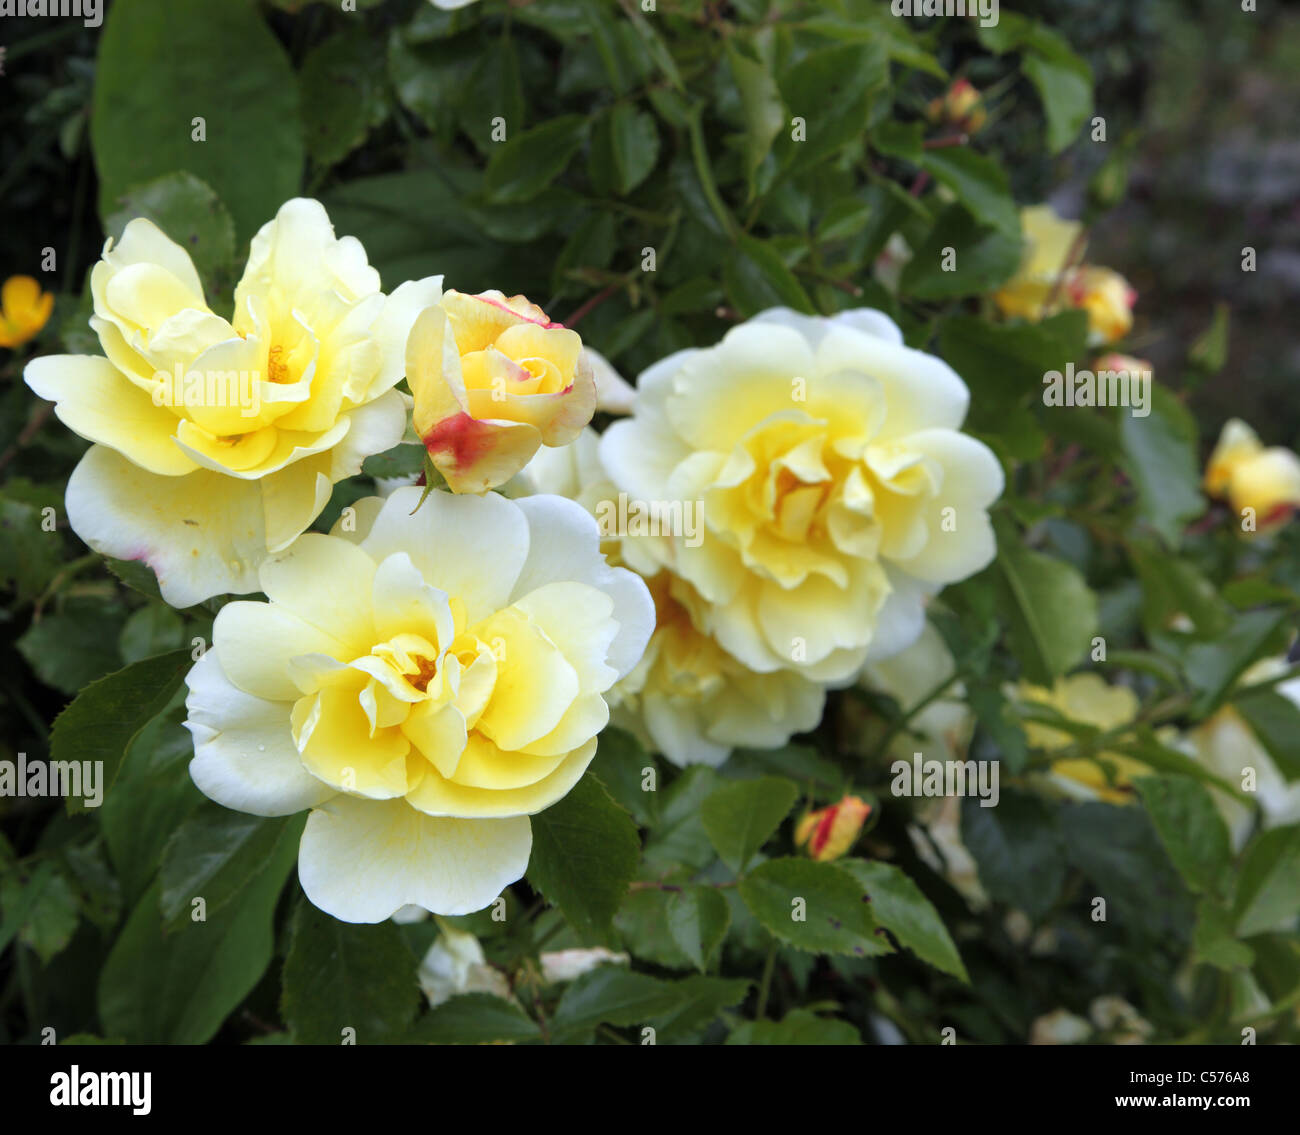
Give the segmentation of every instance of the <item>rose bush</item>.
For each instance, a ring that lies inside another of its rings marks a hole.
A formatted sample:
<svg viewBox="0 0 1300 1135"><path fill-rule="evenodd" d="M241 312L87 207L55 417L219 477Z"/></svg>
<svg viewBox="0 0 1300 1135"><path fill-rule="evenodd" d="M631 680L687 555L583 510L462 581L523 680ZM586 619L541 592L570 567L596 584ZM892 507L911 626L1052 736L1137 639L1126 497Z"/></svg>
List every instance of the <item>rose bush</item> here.
<svg viewBox="0 0 1300 1135"><path fill-rule="evenodd" d="M1235 311L1206 312L1195 336L1155 318L1160 281L1107 235L1138 137L1080 17L902 18L875 0L640 5L560 0L314 5L115 0L102 27L17 40L24 81L0 120L34 140L10 152L1 266L0 585L6 588L0 777L0 1027L6 1040L357 1043L1293 1043L1300 1038L1300 700L1296 421L1217 406L1202 385L1240 360Z"/></svg>

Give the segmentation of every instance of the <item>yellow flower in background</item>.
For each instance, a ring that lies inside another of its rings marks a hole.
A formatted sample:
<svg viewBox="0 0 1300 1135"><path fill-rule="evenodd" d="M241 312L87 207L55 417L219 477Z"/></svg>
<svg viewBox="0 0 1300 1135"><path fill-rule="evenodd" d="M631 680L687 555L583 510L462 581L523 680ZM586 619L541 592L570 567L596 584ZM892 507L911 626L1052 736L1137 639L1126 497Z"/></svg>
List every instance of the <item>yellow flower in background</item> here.
<svg viewBox="0 0 1300 1135"><path fill-rule="evenodd" d="M1264 532L1274 530L1286 522L1300 505L1300 457L1284 447L1265 447L1253 429L1240 419L1230 419L1224 426L1218 442L1208 461L1204 479L1204 490L1211 496L1227 500L1233 510L1243 517L1243 532Z"/></svg>
<svg viewBox="0 0 1300 1135"><path fill-rule="evenodd" d="M53 293L44 293L35 279L24 275L16 275L8 278L0 289L0 348L15 348L35 337L46 324L53 310L54 298Z"/></svg>
<svg viewBox="0 0 1300 1135"><path fill-rule="evenodd" d="M650 746L681 767L691 764L721 765L736 747L767 749L784 745L793 734L814 728L821 719L826 689L791 669L759 673L746 668L698 628L691 612L703 607L691 586L663 571L647 582L656 607L656 627L640 664L611 693L616 700L614 720L648 740Z"/></svg>
<svg viewBox="0 0 1300 1135"><path fill-rule="evenodd" d="M1022 682L1011 692L1023 702L1044 706L1055 710L1068 720L1108 731L1130 724L1137 715L1139 704L1136 694L1126 687L1109 685L1095 673L1085 672L1058 679L1051 689ZM1078 797L1122 804L1133 800L1132 780L1150 771L1146 765L1122 754L1102 750L1096 757L1114 766L1114 782L1108 781L1104 769L1091 758L1063 759L1051 764L1052 778L1058 786ZM1031 747L1052 751L1072 744L1075 738L1066 731L1042 723L1026 721L1024 727L1026 738Z"/></svg>
<svg viewBox="0 0 1300 1135"><path fill-rule="evenodd" d="M1089 323L1089 340L1092 345L1112 343L1126 335L1132 326L1132 309L1137 297L1133 288L1120 274L1108 268L1085 265L1071 271L1067 276L1063 288L1068 306L1086 311Z"/></svg>
<svg viewBox="0 0 1300 1135"><path fill-rule="evenodd" d="M931 101L927 109L927 116L934 122L946 121L969 133L975 133L985 124L987 117L980 92L964 77L953 82L944 95Z"/></svg>
<svg viewBox="0 0 1300 1135"><path fill-rule="evenodd" d="M55 402L60 421L94 443L69 479L66 502L72 529L98 553L144 562L155 571L164 600L176 607L188 606L221 593L257 591L259 563L303 533L324 507L336 482L359 472L364 458L397 445L406 427L406 401L394 388L403 376L405 343L417 313L440 298L441 277L405 283L387 297L358 240L336 237L323 206L311 199L289 200L253 239L230 321L210 311L190 256L147 219L132 220L117 243L109 240L90 277L95 313L90 321L106 356L45 356L28 363L24 379L39 396Z"/></svg>
<svg viewBox="0 0 1300 1135"><path fill-rule="evenodd" d="M597 388L578 333L551 322L543 311L520 296L508 298L496 290L472 296L449 290L440 304L420 314L407 347L407 375L414 398L414 425L434 464L453 492L483 492L505 483L523 468L542 446L556 447L570 444L589 422L596 408Z"/></svg>
<svg viewBox="0 0 1300 1135"><path fill-rule="evenodd" d="M774 308L734 328L714 347L676 352L642 374L634 416L611 425L600 440L600 459L619 492L698 523L665 531L645 546L667 568L692 586L704 602L697 625L750 671L790 669L818 682L848 681L870 656L885 657L909 646L922 633L925 597L983 568L996 552L987 510L1003 489L1002 465L985 445L960 432L970 395L960 377L938 357L905 346L898 327L882 313L864 309L822 319Z"/></svg>
<svg viewBox="0 0 1300 1135"><path fill-rule="evenodd" d="M572 444L559 449L542 449L510 487L525 492L554 493L576 501L601 522L602 549L611 561L645 573L657 613L655 631L638 666L610 691L613 723L632 731L650 748L680 766L701 763L716 767L725 761L734 747L773 748L785 744L793 734L811 729L819 722L825 698L825 688L791 669L756 673L723 650L712 637L699 629L705 607L691 585L662 569L648 549L656 544L652 537L635 537L608 523L608 507L619 495L599 459L599 435L588 426Z"/></svg>
<svg viewBox="0 0 1300 1135"><path fill-rule="evenodd" d="M795 845L804 848L810 857L819 861L827 861L839 858L848 852L856 841L871 811L871 806L855 795L847 795L833 805L805 814L797 824L795 832Z"/></svg>
<svg viewBox="0 0 1300 1135"><path fill-rule="evenodd" d="M1086 247L1081 223L1063 220L1048 204L1022 208L1020 215L1024 250L1018 271L992 297L1003 314L1036 322L1069 308L1084 310L1088 313L1090 345L1096 346L1116 341L1130 330L1136 293L1121 275L1107 268L1079 263Z"/></svg>
<svg viewBox="0 0 1300 1135"><path fill-rule="evenodd" d="M1023 208L1020 213L1021 231L1025 247L1016 274L993 295L994 301L1004 314L1036 322L1053 313L1047 306L1061 275L1082 253L1083 226L1078 222L1062 220L1048 204Z"/></svg>
<svg viewBox="0 0 1300 1135"><path fill-rule="evenodd" d="M1300 779L1290 780L1263 746L1246 720L1232 705L1225 705L1210 717L1175 740L1174 745L1235 788L1246 790L1247 774L1252 785L1247 798L1257 805L1262 830L1300 822ZM1256 809L1216 788L1209 789L1231 833L1234 848L1241 849L1255 826ZM1284 658L1268 658L1251 665L1238 681L1241 689L1278 678L1290 668ZM1300 677L1277 682L1273 691L1300 709Z"/></svg>
<svg viewBox="0 0 1300 1135"><path fill-rule="evenodd" d="M261 566L259 581L268 602L234 601L223 606L214 623L213 645L188 675L187 724L196 745L190 773L201 792L228 808L268 817L311 809L299 851L300 882L313 904L345 922L379 922L408 904L448 916L480 910L525 872L531 848L530 816L562 798L584 774L609 715L605 694L642 656L655 616L645 585L632 572L608 566L600 551L597 524L579 505L550 495L511 501L498 494L460 497L438 490L413 514L422 492L405 486L387 498L358 501L350 527L341 522L330 535L309 533Z"/></svg>

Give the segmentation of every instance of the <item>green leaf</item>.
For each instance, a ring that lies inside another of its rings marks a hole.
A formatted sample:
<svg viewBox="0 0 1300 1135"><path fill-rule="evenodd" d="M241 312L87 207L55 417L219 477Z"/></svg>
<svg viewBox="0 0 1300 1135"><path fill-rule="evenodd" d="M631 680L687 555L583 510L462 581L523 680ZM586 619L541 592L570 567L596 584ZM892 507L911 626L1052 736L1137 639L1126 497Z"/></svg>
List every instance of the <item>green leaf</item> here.
<svg viewBox="0 0 1300 1135"><path fill-rule="evenodd" d="M615 801L629 812L638 824L648 827L658 815L659 805L658 787L660 774L656 760L632 733L608 725L599 735L597 752L592 768Z"/></svg>
<svg viewBox="0 0 1300 1135"><path fill-rule="evenodd" d="M803 141L793 140L792 129L778 136L778 157L782 165L804 172L814 164L851 144L859 144L866 127L872 92L888 82L888 59L882 42L875 40L868 43L838 45L810 51L781 74L780 88L791 117L803 118L806 137Z"/></svg>
<svg viewBox="0 0 1300 1135"><path fill-rule="evenodd" d="M861 1045L861 1038L856 1028L844 1021L831 1018L820 1018L807 1009L793 1009L779 1022L764 1020L743 1022L728 1035L726 1045Z"/></svg>
<svg viewBox="0 0 1300 1135"><path fill-rule="evenodd" d="M151 657L169 650L180 649L184 636L184 623L172 608L160 603L152 603L138 609L128 618L122 629L119 639L119 649L124 661L129 664Z"/></svg>
<svg viewBox="0 0 1300 1135"><path fill-rule="evenodd" d="M769 776L725 784L710 795L701 806L701 818L705 829L720 858L737 874L743 873L749 862L786 817L798 797L799 791L796 783L784 778Z"/></svg>
<svg viewBox="0 0 1300 1135"><path fill-rule="evenodd" d="M467 993L450 998L419 1020L403 1039L405 1043L454 1044L516 1043L536 1039L541 1035L538 1026L513 1003L488 993Z"/></svg>
<svg viewBox="0 0 1300 1135"><path fill-rule="evenodd" d="M210 302L216 304L229 295L232 299L236 276L235 253L235 227L231 214L210 186L192 173L182 171L167 174L125 191L118 199L120 206L105 219L105 232L118 242L127 223L138 216L148 219L185 250L193 262ZM136 568L153 576L144 565L137 564Z"/></svg>
<svg viewBox="0 0 1300 1135"><path fill-rule="evenodd" d="M1195 959L1226 970L1253 965L1255 952L1247 945L1237 940L1233 932L1233 922L1231 912L1216 901L1208 898L1200 901L1197 910L1197 920L1193 938L1193 948Z"/></svg>
<svg viewBox="0 0 1300 1135"><path fill-rule="evenodd" d="M724 1009L736 1007L748 994L753 982L743 978L724 978L693 975L675 983L681 999L675 1007L661 1014L649 1018L648 1024L655 1029L657 1042L672 1041L691 1036L710 1025Z"/></svg>
<svg viewBox="0 0 1300 1135"><path fill-rule="evenodd" d="M1086 348L1087 320L1084 312L1066 312L1037 324L999 325L971 315L954 315L943 322L940 335L940 354L963 378L971 390L971 410L967 428L994 435L1023 460L1037 460L1045 439L1037 418L1029 409L1031 403L1041 404L1043 376L1050 371L1063 371L1067 363L1082 357Z"/></svg>
<svg viewBox="0 0 1300 1135"><path fill-rule="evenodd" d="M76 892L52 860L39 861L32 871L21 865L8 869L0 881L0 953L14 937L35 951L44 965L68 945L79 923L80 905Z"/></svg>
<svg viewBox="0 0 1300 1135"><path fill-rule="evenodd" d="M1022 69L1038 91L1047 120L1049 150L1056 154L1072 142L1086 119L1091 115L1093 104L1093 75L1088 63L1072 51L1067 42L1060 34L1038 21L1017 13L1004 11L999 21L989 26L980 25L976 32L983 45L998 54L1017 49L1023 49Z"/></svg>
<svg viewBox="0 0 1300 1135"><path fill-rule="evenodd" d="M1061 829L1065 843L1067 861L1088 876L1097 889L1084 893L1106 899L1108 920L1123 923L1150 940L1181 946L1190 938L1194 912L1191 897L1170 860L1147 813L1142 808L1095 803L1067 804L1060 809Z"/></svg>
<svg viewBox="0 0 1300 1135"><path fill-rule="evenodd" d="M1003 788L997 808L983 808L972 798L964 798L961 811L961 838L977 865L979 881L990 897L1022 910L1034 919L1041 918L1055 903L1063 885L1065 877L1061 838L1054 815L1044 802L1034 796Z"/></svg>
<svg viewBox="0 0 1300 1135"><path fill-rule="evenodd" d="M594 190L602 196L626 196L649 176L659 156L659 139L653 116L637 109L631 103L619 102L599 119L594 131L589 159L589 171Z"/></svg>
<svg viewBox="0 0 1300 1135"><path fill-rule="evenodd" d="M1150 415L1139 417L1130 412L1119 411L1119 434L1126 459L1126 467L1138 491L1140 512L1171 547L1179 544L1184 525L1204 511L1206 502L1200 490L1196 423L1190 413L1171 393L1147 381L1151 396Z"/></svg>
<svg viewBox="0 0 1300 1135"><path fill-rule="evenodd" d="M194 784L187 768L193 753L193 738L180 722L184 709L155 718L132 742L123 761L117 790L108 796L98 814L113 867L121 880L124 902L133 907L157 873L165 845L178 826L205 799Z"/></svg>
<svg viewBox="0 0 1300 1135"><path fill-rule="evenodd" d="M162 597L154 572L141 562L120 560L105 557L105 565L114 576L127 586L141 594L157 599Z"/></svg>
<svg viewBox="0 0 1300 1135"><path fill-rule="evenodd" d="M479 152L490 157L498 151L502 144L494 139L495 119L504 119L508 139L524 128L526 106L514 36L501 36L485 50L476 40L453 42L455 50L463 56L468 50L477 56L470 74L453 94L458 107L458 115L461 127Z"/></svg>
<svg viewBox="0 0 1300 1135"><path fill-rule="evenodd" d="M650 1018L664 1014L676 1008L683 1000L683 993L672 983L631 971L620 965L604 965L580 976L565 990L551 1020L552 1031L557 1042L595 1027L602 1023L620 1027L648 1024Z"/></svg>
<svg viewBox="0 0 1300 1135"><path fill-rule="evenodd" d="M334 919L304 899L295 910L289 952L284 965L281 1013L297 1044L341 1044L346 1034L357 1044L391 1043L407 1031L422 1001L416 978L418 960L405 943L399 927L390 920L375 924L350 924Z"/></svg>
<svg viewBox="0 0 1300 1135"><path fill-rule="evenodd" d="M295 864L298 847L296 835L287 829L276 847L267 868L238 897L205 922L186 923L181 931L165 934L159 912L160 883L155 882L141 898L117 940L100 975L98 993L99 1012L105 1034L139 1044L204 1044L214 1036L225 1019L257 984L270 963L273 951L272 917L282 889Z"/></svg>
<svg viewBox="0 0 1300 1135"><path fill-rule="evenodd" d="M1247 850L1239 872L1234 909L1236 933L1243 937L1268 931L1289 929L1300 911L1300 824L1265 831Z"/></svg>
<svg viewBox="0 0 1300 1135"><path fill-rule="evenodd" d="M1149 638L1165 633L1180 615L1190 620L1198 634L1207 638L1217 638L1225 632L1232 617L1217 588L1191 563L1160 548L1152 541L1133 539L1127 546L1143 591L1142 625Z"/></svg>
<svg viewBox="0 0 1300 1135"><path fill-rule="evenodd" d="M17 642L19 652L42 682L69 695L74 695L118 668L120 661L117 644L124 621L120 606L107 607L85 600L66 603L62 610L46 614L30 625Z"/></svg>
<svg viewBox="0 0 1300 1135"><path fill-rule="evenodd" d="M164 850L161 869L161 912L168 930L178 929L190 920L193 898L202 897L209 917L236 897L249 881L266 868L270 854L288 826L296 826L300 836L305 819L271 819L235 812L214 803L206 803L178 827Z"/></svg>
<svg viewBox="0 0 1300 1135"><path fill-rule="evenodd" d="M745 173L753 194L753 177L771 149L773 141L784 125L785 115L777 85L767 66L743 52L734 37L726 40L726 56L735 87L739 93L744 120L743 149Z"/></svg>
<svg viewBox="0 0 1300 1135"><path fill-rule="evenodd" d="M316 166L327 167L340 161L364 142L368 131L382 119L385 108L382 73L373 66L378 49L364 33L353 30L346 33L338 33L313 47L304 60L298 76L305 138L309 155Z"/></svg>
<svg viewBox="0 0 1300 1135"><path fill-rule="evenodd" d="M979 224L962 204L953 204L939 216L933 228L904 268L900 281L900 292L919 300L937 300L985 293L991 291L1014 274L1021 258L1021 245L1018 237Z"/></svg>
<svg viewBox="0 0 1300 1135"><path fill-rule="evenodd" d="M1255 957L1253 972L1260 986L1275 1004L1300 994L1300 944L1293 933L1257 935L1251 938L1248 945Z"/></svg>
<svg viewBox="0 0 1300 1135"><path fill-rule="evenodd" d="M668 911L673 892L655 887L645 887L629 891L615 917L615 925L621 940L622 948L637 958L668 969L685 970L694 968L694 963L676 942L669 924Z"/></svg>
<svg viewBox="0 0 1300 1135"><path fill-rule="evenodd" d="M1274 651L1284 649L1283 639L1289 627L1287 611L1261 610L1237 615L1226 632L1216 642L1194 643L1187 647L1183 657L1184 670L1191 684L1200 694L1194 710L1198 716L1207 716L1222 703L1234 683L1253 662Z"/></svg>
<svg viewBox="0 0 1300 1135"><path fill-rule="evenodd" d="M1097 599L1077 570L1067 563L1027 549L1010 525L999 523L997 556L994 569L1000 611L1008 629L1011 647L1029 682L1050 686L1054 680L1080 661L1090 646L1098 624Z"/></svg>
<svg viewBox="0 0 1300 1135"><path fill-rule="evenodd" d="M162 711L171 700L192 664L190 652L182 649L137 662L91 684L55 719L50 736L51 761L101 761L100 788L105 794L115 780L128 746L150 720ZM84 809L84 797L68 796L68 811L74 813Z"/></svg>
<svg viewBox="0 0 1300 1135"><path fill-rule="evenodd" d="M674 942L695 967L703 972L709 968L713 957L722 944L730 924L730 910L725 898L716 888L705 886L692 886L668 893L667 912L668 928Z"/></svg>
<svg viewBox="0 0 1300 1135"><path fill-rule="evenodd" d="M646 846L644 856L645 865L663 873L687 870L700 870L715 861L715 852L701 820L701 807L704 799L712 792L718 781L716 773L705 765L695 765L687 769L663 792L659 815Z"/></svg>
<svg viewBox="0 0 1300 1135"><path fill-rule="evenodd" d="M1193 343L1189 349L1188 360L1194 367L1210 375L1218 373L1226 363L1229 345L1230 307L1227 303L1220 302L1216 304L1211 324Z"/></svg>
<svg viewBox="0 0 1300 1135"><path fill-rule="evenodd" d="M1047 122L1047 139L1050 152L1055 154L1069 146L1093 111L1093 80L1091 67L1062 44L1052 55L1029 55L1023 60L1022 69L1035 87L1043 104Z"/></svg>
<svg viewBox="0 0 1300 1135"><path fill-rule="evenodd" d="M1232 705L1246 721L1259 741L1287 780L1300 780L1300 708L1274 689L1248 690L1232 699Z"/></svg>
<svg viewBox="0 0 1300 1135"><path fill-rule="evenodd" d="M1230 866L1231 852L1229 832L1208 791L1194 780L1179 775L1137 778L1136 786L1172 861L1192 891L1214 895L1221 891Z"/></svg>
<svg viewBox="0 0 1300 1135"><path fill-rule="evenodd" d="M939 182L951 190L976 220L1014 240L1020 236L1020 221L1008 178L1001 165L992 159L965 146L952 146L926 151L920 155L919 164Z"/></svg>
<svg viewBox="0 0 1300 1135"><path fill-rule="evenodd" d="M764 862L740 882L739 892L748 909L761 924L779 940L798 949L815 953L847 954L861 957L892 953L892 948L878 931L862 888L849 872L832 863L782 857Z"/></svg>
<svg viewBox="0 0 1300 1135"><path fill-rule="evenodd" d="M513 136L495 146L488 164L484 185L491 199L499 203L517 203L530 200L551 184L565 169L584 141L589 121L581 115L566 115L554 118L532 129Z"/></svg>
<svg viewBox="0 0 1300 1135"><path fill-rule="evenodd" d="M589 772L566 796L546 810L532 817L533 847L527 875L530 884L557 906L584 941L604 941L613 919L636 869L640 847L636 826L626 812L615 803L597 779Z"/></svg>
<svg viewBox="0 0 1300 1135"><path fill-rule="evenodd" d="M742 234L724 264L723 276L729 298L739 314L747 318L771 306L787 306L810 315L815 310L801 284L770 244Z"/></svg>
<svg viewBox="0 0 1300 1135"><path fill-rule="evenodd" d="M1201 784L1218 789L1241 801L1246 802L1239 786L1224 779L1194 758L1161 742L1149 727L1139 727L1131 738L1108 744L1108 750L1131 757L1158 772L1189 778Z"/></svg>
<svg viewBox="0 0 1300 1135"><path fill-rule="evenodd" d="M164 174L184 169L204 180L229 209L240 241L245 241L300 189L304 153L299 112L298 86L286 53L252 4L244 0L213 4L197 0L119 0L109 9L100 38L91 121L91 140L99 182L100 212L107 218L127 191ZM206 141L193 140L194 116L205 119Z"/></svg>
<svg viewBox="0 0 1300 1135"><path fill-rule="evenodd" d="M388 74L393 90L401 104L439 136L449 135L455 129L457 105L476 69L487 58L487 54L467 49L472 41L466 37L449 37L420 43L410 28L396 27L390 35L387 54ZM481 122L475 118L473 125L491 131L485 117ZM507 122L521 127L522 117L507 117ZM522 114L522 103L516 105Z"/></svg>
<svg viewBox="0 0 1300 1135"><path fill-rule="evenodd" d="M934 967L969 983L967 971L941 917L913 880L897 867L883 862L851 858L840 860L838 865L850 872L867 892L875 920L893 934L900 944Z"/></svg>

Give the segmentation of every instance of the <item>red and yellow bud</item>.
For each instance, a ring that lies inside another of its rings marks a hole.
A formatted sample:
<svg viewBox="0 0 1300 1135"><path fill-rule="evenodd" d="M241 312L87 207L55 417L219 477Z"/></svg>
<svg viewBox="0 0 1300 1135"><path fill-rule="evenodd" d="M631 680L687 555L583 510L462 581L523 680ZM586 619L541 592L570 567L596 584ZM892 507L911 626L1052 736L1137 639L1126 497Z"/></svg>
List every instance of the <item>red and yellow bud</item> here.
<svg viewBox="0 0 1300 1135"><path fill-rule="evenodd" d="M521 296L508 297L495 290L472 296L449 290L439 304L423 311L416 322L407 345L407 373L414 399L414 426L451 491L479 493L499 486L519 472L543 445L555 447L571 443L592 418L596 404L596 385L578 333L550 321L544 312Z"/></svg>
<svg viewBox="0 0 1300 1135"><path fill-rule="evenodd" d="M985 124L987 117L980 92L967 80L963 78L954 81L944 95L931 101L927 109L928 117L935 122L947 122L958 127L967 133L975 133Z"/></svg>
<svg viewBox="0 0 1300 1135"><path fill-rule="evenodd" d="M839 802L806 814L798 823L795 834L796 845L804 848L811 858L820 861L837 860L849 851L857 839L871 811L871 805L854 795L846 795Z"/></svg>

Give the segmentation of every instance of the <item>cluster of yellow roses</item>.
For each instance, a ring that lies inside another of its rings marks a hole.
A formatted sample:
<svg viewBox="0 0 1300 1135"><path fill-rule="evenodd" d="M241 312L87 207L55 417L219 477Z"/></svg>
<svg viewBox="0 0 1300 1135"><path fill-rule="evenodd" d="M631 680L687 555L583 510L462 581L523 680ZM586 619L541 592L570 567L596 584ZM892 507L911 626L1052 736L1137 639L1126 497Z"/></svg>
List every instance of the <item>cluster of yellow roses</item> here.
<svg viewBox="0 0 1300 1135"><path fill-rule="evenodd" d="M986 447L960 432L969 392L941 360L907 347L890 319L865 309L823 320L775 309L735 328L715 347L679 352L647 370L634 395L577 336L521 297L444 293L438 276L405 283L388 295L355 238L337 238L321 204L292 200L254 238L230 319L210 310L189 255L147 220L132 221L92 271L93 319L104 356L43 356L28 363L25 381L92 445L69 480L66 509L73 529L100 553L147 563L171 605L260 591L267 600L226 602L216 617L213 643L187 678L194 781L212 800L268 817L311 809L300 849L300 881L314 903L345 921L379 921L406 904L449 915L483 908L527 868L531 815L557 801L583 776L612 708L673 761L719 763L735 745L773 746L818 723L826 686L851 683L866 662L900 652L921 634L927 595L986 566L995 550L987 509L1003 489L1002 467ZM401 487L346 508L330 533L308 532L338 482L405 440L422 442L446 488ZM691 538L672 522L632 532L596 523L603 504L631 499L668 518L699 512ZM601 388L616 391L607 403L633 411L598 438L588 426Z"/></svg>

